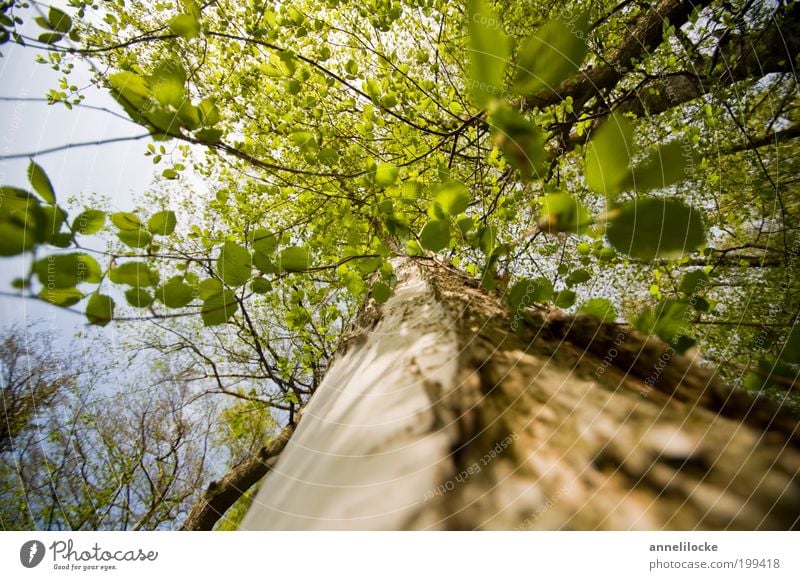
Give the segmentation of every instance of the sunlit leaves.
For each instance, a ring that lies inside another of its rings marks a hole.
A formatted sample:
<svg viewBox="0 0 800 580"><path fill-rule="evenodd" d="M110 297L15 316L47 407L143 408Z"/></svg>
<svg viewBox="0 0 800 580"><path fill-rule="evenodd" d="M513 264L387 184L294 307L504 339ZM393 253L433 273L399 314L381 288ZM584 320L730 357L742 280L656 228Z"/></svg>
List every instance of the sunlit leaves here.
<svg viewBox="0 0 800 580"><path fill-rule="evenodd" d="M184 12L172 17L168 22L168 26L171 32L186 39L191 39L197 36L200 31L200 10L197 4L194 0L186 0L183 2Z"/></svg>
<svg viewBox="0 0 800 580"><path fill-rule="evenodd" d="M113 318L115 304L113 299L106 295L95 293L90 296L86 306L85 314L90 324L104 326L108 324Z"/></svg>
<svg viewBox="0 0 800 580"><path fill-rule="evenodd" d="M118 96L129 105L138 109L144 107L151 95L149 87L145 79L134 73L127 71L122 71L109 75L108 80L114 92Z"/></svg>
<svg viewBox="0 0 800 580"><path fill-rule="evenodd" d="M138 230L120 230L117 234L118 239L126 245L132 248L143 248L148 246L152 240L151 234L145 230L140 229Z"/></svg>
<svg viewBox="0 0 800 580"><path fill-rule="evenodd" d="M441 209L445 214L453 216L460 214L466 210L471 200L469 192L466 186L459 182L454 180L449 180L445 182L437 185L433 189L435 206Z"/></svg>
<svg viewBox="0 0 800 580"><path fill-rule="evenodd" d="M73 232L85 235L91 235L100 231L104 227L106 216L104 212L99 210L89 209L79 214L73 221L71 227Z"/></svg>
<svg viewBox="0 0 800 580"><path fill-rule="evenodd" d="M502 95L504 84L504 73L510 54L511 43L509 37L503 32L499 19L490 6L487 0L469 0L467 7L468 29L470 41L470 66L469 71L471 95L475 104L482 107Z"/></svg>
<svg viewBox="0 0 800 580"><path fill-rule="evenodd" d="M382 187L387 187L392 185L396 182L399 172L399 168L392 164L384 163L377 166L375 173L375 184Z"/></svg>
<svg viewBox="0 0 800 580"><path fill-rule="evenodd" d="M564 80L577 71L587 52L586 40L589 29L588 13L579 13L569 20L555 19L546 24L528 39L522 46L516 65L517 69L514 89L522 95L531 94L543 89L554 89Z"/></svg>
<svg viewBox="0 0 800 580"><path fill-rule="evenodd" d="M35 192L47 203L55 203L55 193L50 181L42 167L31 160L28 167L28 178Z"/></svg>
<svg viewBox="0 0 800 580"><path fill-rule="evenodd" d="M119 229L129 231L137 230L142 228L142 222L135 214L128 212L117 212L110 215L110 218L113 224Z"/></svg>
<svg viewBox="0 0 800 580"><path fill-rule="evenodd" d="M677 199L643 198L628 202L611 212L613 217L609 221L606 233L607 239L615 249L632 257L648 261L656 257L675 258L694 251L705 242L705 231L700 214L682 201Z"/></svg>
<svg viewBox="0 0 800 580"><path fill-rule="evenodd" d="M157 65L150 77L149 81L149 85L151 93L158 103L162 105L171 105L177 109L181 107L185 98L185 94L186 72L181 62L175 58L170 60L166 60Z"/></svg>
<svg viewBox="0 0 800 580"><path fill-rule="evenodd" d="M226 285L233 287L237 287L243 285L251 278L252 272L252 262L250 253L243 247L233 242L226 242L221 249L216 265L217 274Z"/></svg>

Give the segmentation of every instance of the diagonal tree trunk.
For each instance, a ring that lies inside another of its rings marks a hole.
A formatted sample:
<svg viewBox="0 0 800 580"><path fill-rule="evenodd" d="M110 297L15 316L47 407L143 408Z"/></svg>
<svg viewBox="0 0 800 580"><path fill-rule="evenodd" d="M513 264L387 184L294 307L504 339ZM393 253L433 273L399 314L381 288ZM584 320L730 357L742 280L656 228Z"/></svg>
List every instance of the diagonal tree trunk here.
<svg viewBox="0 0 800 580"><path fill-rule="evenodd" d="M586 317L512 315L498 299L481 291L474 280L431 261L401 263L397 269L400 282L386 305L366 308L304 413L304 418L259 491L242 527L246 529L785 529L800 526L800 458L797 423L770 404L717 382L713 371L677 354L667 345L615 325L604 325Z"/></svg>

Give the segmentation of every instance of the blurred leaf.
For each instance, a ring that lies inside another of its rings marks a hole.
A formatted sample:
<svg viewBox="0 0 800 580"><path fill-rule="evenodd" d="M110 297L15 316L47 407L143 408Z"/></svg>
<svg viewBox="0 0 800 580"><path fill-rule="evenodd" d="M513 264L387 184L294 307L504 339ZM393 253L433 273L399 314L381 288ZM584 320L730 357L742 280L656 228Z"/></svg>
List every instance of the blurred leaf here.
<svg viewBox="0 0 800 580"><path fill-rule="evenodd" d="M800 323L796 323L792 328L784 343L780 353L780 357L784 362L794 364L800 364Z"/></svg>
<svg viewBox="0 0 800 580"><path fill-rule="evenodd" d="M577 71L587 52L586 39L589 33L589 23L588 13L581 12L568 22L558 19L550 21L525 41L519 53L517 61L517 73L514 88L520 94L532 94L544 89L554 90L564 80Z"/></svg>
<svg viewBox="0 0 800 580"><path fill-rule="evenodd" d="M503 31L499 19L486 0L468 0L467 8L468 28L470 43L470 55L469 81L473 102L482 108L503 94L504 80L504 73L511 51L511 41Z"/></svg>
<svg viewBox="0 0 800 580"><path fill-rule="evenodd" d="M606 236L611 245L618 251L638 259L649 260L656 257L675 258L694 251L705 242L705 231L700 214L678 199L642 198L625 203L616 210L616 214L609 221Z"/></svg>
<svg viewBox="0 0 800 580"><path fill-rule="evenodd" d="M592 222L592 216L583 204L576 198L568 194L547 194L545 198L541 213L540 225L544 231L557 232L580 233L586 230Z"/></svg>
<svg viewBox="0 0 800 580"><path fill-rule="evenodd" d="M196 37L200 31L200 22L198 18L192 14L179 14L168 21L168 26L171 32L186 39L191 39Z"/></svg>
<svg viewBox="0 0 800 580"><path fill-rule="evenodd" d="M115 305L114 301L111 297L101 294L95 294L91 295L86 306L85 314L90 324L101 326L107 325L113 318L114 309Z"/></svg>
<svg viewBox="0 0 800 580"><path fill-rule="evenodd" d="M399 174L399 168L393 164L383 163L378 165L375 172L375 184L381 187L387 187L393 185L396 181Z"/></svg>
<svg viewBox="0 0 800 580"><path fill-rule="evenodd" d="M141 248L146 247L152 242L152 236L148 231L141 229L137 230L121 230L117 233L117 237L126 245L133 248Z"/></svg>
<svg viewBox="0 0 800 580"><path fill-rule="evenodd" d="M87 254L79 253L72 253L68 254L54 254L36 261L33 265L32 269L43 286L51 289L56 288L60 289L74 287L83 282L96 284L100 282L102 277L102 271L96 260Z"/></svg>
<svg viewBox="0 0 800 580"><path fill-rule="evenodd" d="M267 255L272 254L277 247L278 241L277 237L268 230L264 228L259 228L249 233L249 242L255 250Z"/></svg>
<svg viewBox="0 0 800 580"><path fill-rule="evenodd" d="M633 127L629 120L621 114L614 112L593 134L590 143L586 146L585 159L585 179L588 187L611 198L624 189L625 182L629 175L630 160L634 152L633 145Z"/></svg>
<svg viewBox="0 0 800 580"><path fill-rule="evenodd" d="M267 280L263 278L255 278L251 284L251 290L258 294L266 294L272 290L272 284Z"/></svg>
<svg viewBox="0 0 800 580"><path fill-rule="evenodd" d="M51 29L61 33L67 33L72 27L72 19L67 14L55 7L50 7L48 14L48 22Z"/></svg>
<svg viewBox="0 0 800 580"><path fill-rule="evenodd" d="M545 278L540 277L535 279L528 279L524 278L515 283L507 292L505 297L511 308L515 311L532 306L533 304L551 301L553 297L553 287L551 282Z"/></svg>
<svg viewBox="0 0 800 580"><path fill-rule="evenodd" d="M85 297L77 288L49 288L45 287L38 294L40 298L52 304L62 307L68 307L78 303Z"/></svg>
<svg viewBox="0 0 800 580"><path fill-rule="evenodd" d="M578 314L581 314L591 316L603 323L610 323L615 321L617 317L616 311L613 305L608 299L602 298L593 298L583 303L578 310Z"/></svg>
<svg viewBox="0 0 800 580"><path fill-rule="evenodd" d="M680 284L680 291L688 295L691 295L705 288L709 282L709 276L701 269L700 269L687 272L683 277Z"/></svg>
<svg viewBox="0 0 800 580"><path fill-rule="evenodd" d="M667 299L660 302L653 308L645 308L634 321L635 328L646 334L654 334L666 342L673 343L688 330L691 317L690 305L688 301Z"/></svg>
<svg viewBox="0 0 800 580"><path fill-rule="evenodd" d="M386 284L382 282L376 282L372 287L371 292L372 296L377 303L381 304L385 303L389 299L391 292L390 287Z"/></svg>
<svg viewBox="0 0 800 580"><path fill-rule="evenodd" d="M660 146L640 163L635 166L624 181L622 185L624 189L630 189L642 193L667 187L677 182L685 180L688 176L688 170L694 163L694 156L691 150L687 151L681 141L677 140Z"/></svg>
<svg viewBox="0 0 800 580"><path fill-rule="evenodd" d="M575 302L577 297L575 292L571 290L562 290L556 294L554 301L555 305L560 308L568 308L572 306Z"/></svg>
<svg viewBox="0 0 800 580"><path fill-rule="evenodd" d="M215 278L208 278L200 282L198 286L198 297L204 300L214 295L222 293L224 289L222 282Z"/></svg>
<svg viewBox="0 0 800 580"><path fill-rule="evenodd" d="M518 170L525 179L543 176L547 165L545 147L546 137L544 133L514 107L504 103L495 109L488 119L490 126L493 142L503 154L504 157L512 167Z"/></svg>
<svg viewBox="0 0 800 580"><path fill-rule="evenodd" d="M32 186L45 202L50 203L55 203L55 194L50 181L42 167L31 160L28 167L28 178Z"/></svg>
<svg viewBox="0 0 800 580"><path fill-rule="evenodd" d="M443 183L439 184L433 188L434 195L434 203L441 207L446 214L455 215L462 213L466 210L471 200L467 187L458 181L450 180Z"/></svg>

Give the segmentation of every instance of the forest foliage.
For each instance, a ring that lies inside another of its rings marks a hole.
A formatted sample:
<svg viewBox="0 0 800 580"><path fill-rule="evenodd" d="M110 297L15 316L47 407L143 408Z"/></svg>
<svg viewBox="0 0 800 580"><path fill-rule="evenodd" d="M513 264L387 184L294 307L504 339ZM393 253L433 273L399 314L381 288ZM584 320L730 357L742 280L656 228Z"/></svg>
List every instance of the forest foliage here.
<svg viewBox="0 0 800 580"><path fill-rule="evenodd" d="M32 255L30 274L12 283L19 294L83 312L90 325L129 322L156 329L147 347L185 357L184 378L243 401L257 402L289 423L319 385L344 330L362 304L387 302L397 282L392 262L396 257L442 261L475 277L487 292L498 293L516 311L558 308L658 335L679 353L696 348L728 381L797 408L796 387L800 363L800 277L796 276L800 237L797 157L798 101L793 44L775 31L798 29L798 6L757 2L597 1L567 3L472 0L459 4L440 0L313 0L280 4L253 1L109 2L73 0L60 8L10 1L2 3L0 42L34 47L65 80L47 94L51 106L82 107L84 96L68 79L78 60L92 66L94 83L110 92L133 123L146 127L151 137L144 151L160 175L136 212L62 201L76 192L58 192L48 177L46 156L31 157L27 184L4 185L0 191L0 255Z"/></svg>

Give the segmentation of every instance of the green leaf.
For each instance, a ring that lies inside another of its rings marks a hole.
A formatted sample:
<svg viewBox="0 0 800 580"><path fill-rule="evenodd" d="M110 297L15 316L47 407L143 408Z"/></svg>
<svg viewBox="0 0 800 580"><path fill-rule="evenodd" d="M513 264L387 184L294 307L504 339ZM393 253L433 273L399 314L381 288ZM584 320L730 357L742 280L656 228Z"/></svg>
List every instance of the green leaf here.
<svg viewBox="0 0 800 580"><path fill-rule="evenodd" d="M259 278L254 279L251 284L251 290L258 294L265 294L272 290L272 285L269 281L264 278Z"/></svg>
<svg viewBox="0 0 800 580"><path fill-rule="evenodd" d="M185 283L181 276L175 276L169 280L162 286L156 290L156 298L162 302L166 306L170 308L179 308L185 306L191 302L193 298L193 289Z"/></svg>
<svg viewBox="0 0 800 580"><path fill-rule="evenodd" d="M606 233L607 239L615 249L632 257L644 260L649 260L656 257L675 258L694 251L705 242L705 231L700 214L678 199L643 198L628 202L611 212L614 216L610 219Z"/></svg>
<svg viewBox="0 0 800 580"><path fill-rule="evenodd" d="M383 163L378 165L375 172L375 184L381 187L387 187L393 185L396 181L399 174L399 168L393 164L387 163Z"/></svg>
<svg viewBox="0 0 800 580"><path fill-rule="evenodd" d="M469 205L471 199L469 191L465 185L455 180L449 180L440 184L433 188L434 198L434 203L438 205L447 214L455 216L465 211Z"/></svg>
<svg viewBox="0 0 800 580"><path fill-rule="evenodd" d="M371 292L372 296L377 303L381 304L385 303L389 299L391 292L390 287L386 284L382 282L376 282L372 287Z"/></svg>
<svg viewBox="0 0 800 580"><path fill-rule="evenodd" d="M595 131L585 153L585 179L588 187L611 198L624 189L624 185L629 176L630 160L633 154L633 127L629 120L621 114L615 112Z"/></svg>
<svg viewBox="0 0 800 580"><path fill-rule="evenodd" d="M49 288L45 287L38 294L40 298L51 304L62 307L68 307L78 303L85 297L77 288Z"/></svg>
<svg viewBox="0 0 800 580"><path fill-rule="evenodd" d="M422 247L433 252L437 252L448 247L450 240L450 225L447 220L437 219L432 219L426 223L421 232L419 239Z"/></svg>
<svg viewBox="0 0 800 580"><path fill-rule="evenodd" d="M194 14L179 14L168 21L168 26L172 33L187 39L195 38L200 33L200 21Z"/></svg>
<svg viewBox="0 0 800 580"><path fill-rule="evenodd" d="M90 324L101 326L107 325L113 318L115 302L111 297L101 294L96 294L91 295L86 306L85 314Z"/></svg>
<svg viewBox="0 0 800 580"><path fill-rule="evenodd" d="M216 265L217 274L222 281L229 286L236 287L243 285L252 277L252 259L249 251L240 245L233 242L226 242L221 249Z"/></svg>
<svg viewBox="0 0 800 580"><path fill-rule="evenodd" d="M468 30L470 41L470 55L469 81L473 102L482 108L493 100L502 96L504 84L504 72L510 55L511 47L510 39L502 30L500 21L486 0L468 0L467 8Z"/></svg>
<svg viewBox="0 0 800 580"><path fill-rule="evenodd" d="M143 225L140 219L135 214L128 212L118 212L110 215L110 218L113 224L120 230L132 231L142 229Z"/></svg>
<svg viewBox="0 0 800 580"><path fill-rule="evenodd" d="M28 167L28 178L32 186L45 202L50 203L55 203L55 194L53 188L49 179L42 167L31 160Z"/></svg>
<svg viewBox="0 0 800 580"><path fill-rule="evenodd" d="M201 122L205 127L210 127L219 122L220 118L219 110L213 98L205 98L197 106Z"/></svg>
<svg viewBox="0 0 800 580"><path fill-rule="evenodd" d="M215 278L209 278L200 282L198 286L198 297L203 300L220 293L223 292L224 288L222 282Z"/></svg>
<svg viewBox="0 0 800 580"><path fill-rule="evenodd" d="M784 343L780 353L780 359L787 363L794 364L800 364L800 323L796 323L792 328Z"/></svg>
<svg viewBox="0 0 800 580"><path fill-rule="evenodd" d="M105 223L106 214L102 211L89 209L81 213L73 220L71 228L73 232L85 235L91 235L96 233L101 230Z"/></svg>
<svg viewBox="0 0 800 580"><path fill-rule="evenodd" d="M151 95L149 87L144 78L134 73L127 71L123 71L109 75L108 80L114 92L131 106L137 109L142 109L146 104Z"/></svg>
<svg viewBox="0 0 800 580"><path fill-rule="evenodd" d="M48 17L49 26L51 29L61 33L67 33L72 27L72 19L67 14L55 7L51 7L49 10Z"/></svg>
<svg viewBox="0 0 800 580"><path fill-rule="evenodd" d="M200 130L195 133L195 137L199 140L205 143L216 143L220 141L223 134L222 130L218 129L210 128L205 128Z"/></svg>
<svg viewBox="0 0 800 580"><path fill-rule="evenodd" d="M282 250L279 255L278 264L279 269L291 272L306 270L310 265L310 258L307 250L303 247L293 246Z"/></svg>
<svg viewBox="0 0 800 580"><path fill-rule="evenodd" d="M273 253L277 247L278 242L278 238L268 230L265 228L257 228L257 229L249 233L248 239L253 249L266 255L269 255Z"/></svg>
<svg viewBox="0 0 800 580"><path fill-rule="evenodd" d="M27 228L23 225L19 225L11 223L0 222L0 256L14 256L33 248L36 243L36 238L35 231L31 228Z"/></svg>
<svg viewBox="0 0 800 580"><path fill-rule="evenodd" d="M211 296L204 301L201 310L201 314L203 321L206 326L212 326L226 323L236 312L238 308L238 304L234 292L230 290L226 290L221 293Z"/></svg>
<svg viewBox="0 0 800 580"><path fill-rule="evenodd" d="M143 248L148 246L152 240L151 234L145 230L140 229L138 230L122 230L117 233L117 237L126 245L133 248Z"/></svg>
<svg viewBox="0 0 800 580"><path fill-rule="evenodd" d="M512 167L518 170L525 179L543 175L546 168L547 156L545 150L546 137L544 133L514 107L504 103L495 109L488 119L491 129L493 143L502 151L504 157Z"/></svg>
<svg viewBox="0 0 800 580"><path fill-rule="evenodd" d="M252 260L255 267L263 274L274 274L279 271L278 267L270 261L266 254L257 250L254 251Z"/></svg>
<svg viewBox="0 0 800 580"><path fill-rule="evenodd" d="M535 279L531 279L523 278L518 281L510 288L505 297L512 310L515 311L529 307L536 303L541 303L550 301L553 297L553 285L547 278L540 277Z"/></svg>
<svg viewBox="0 0 800 580"><path fill-rule="evenodd" d="M667 299L660 302L653 308L645 308L633 322L635 328L646 334L655 334L663 340L670 343L674 343L688 330L691 314L691 307L688 301Z"/></svg>
<svg viewBox="0 0 800 580"><path fill-rule="evenodd" d="M43 33L38 36L37 40L43 43L50 44L55 44L63 38L63 34L53 32L51 33Z"/></svg>
<svg viewBox="0 0 800 580"><path fill-rule="evenodd" d="M681 281L680 291L688 295L692 295L708 286L710 278L703 270L693 270L684 275Z"/></svg>
<svg viewBox="0 0 800 580"><path fill-rule="evenodd" d="M579 269L570 273L566 280L566 284L571 287L575 285L580 284L586 282L591 279L591 274L587 270L583 269Z"/></svg>
<svg viewBox="0 0 800 580"><path fill-rule="evenodd" d="M562 290L556 294L554 301L555 305L560 308L569 308L575 303L576 299L576 293L571 290Z"/></svg>
<svg viewBox="0 0 800 580"><path fill-rule="evenodd" d="M186 97L186 71L183 65L177 58L166 60L158 64L149 78L149 85L152 96L163 106L171 105L177 109L181 107Z"/></svg>
<svg viewBox="0 0 800 580"><path fill-rule="evenodd" d="M601 321L599 322L608 323L613 322L617 319L617 314L613 305L608 299L602 298L593 298L583 303L578 310L578 314L589 315Z"/></svg>
<svg viewBox="0 0 800 580"><path fill-rule="evenodd" d="M686 179L689 175L689 171L695 164L693 151L686 149L682 141L676 140L661 146L649 155L632 170L622 185L626 189L632 189L640 193L663 188Z"/></svg>
<svg viewBox="0 0 800 580"><path fill-rule="evenodd" d="M79 253L72 253L68 254L55 254L39 260L33 264L32 269L43 286L50 289L56 288L60 289L74 287L83 282L95 284L100 282L102 277L102 271L96 260L87 254Z"/></svg>
<svg viewBox="0 0 800 580"><path fill-rule="evenodd" d="M547 232L559 232L580 233L586 230L592 222L592 216L583 204L576 198L568 194L549 194L545 196L541 214L540 226Z"/></svg>
<svg viewBox="0 0 800 580"><path fill-rule="evenodd" d="M555 90L561 82L577 71L587 52L586 39L589 32L589 15L583 11L568 22L559 19L551 21L541 28L524 43L517 59L517 73L514 88L520 94L532 94L544 89Z"/></svg>
<svg viewBox="0 0 800 580"><path fill-rule="evenodd" d="M165 210L153 214L148 221L147 229L153 234L169 236L173 233L177 224L177 220L174 212L170 210Z"/></svg>
<svg viewBox="0 0 800 580"><path fill-rule="evenodd" d="M136 287L153 287L157 285L159 281L159 276L157 272L150 269L146 263L142 262L126 262L114 268L109 271L109 279L116 284L124 284Z"/></svg>
<svg viewBox="0 0 800 580"><path fill-rule="evenodd" d="M146 308L152 305L154 298L148 291L141 288L131 288L125 291L125 296L129 305L140 308Z"/></svg>

